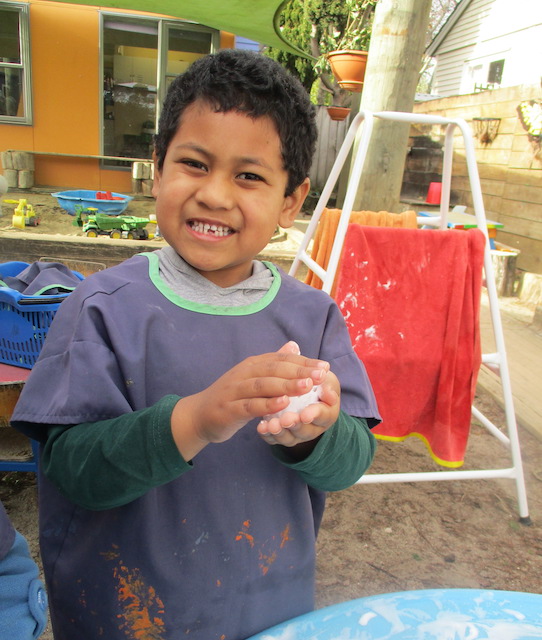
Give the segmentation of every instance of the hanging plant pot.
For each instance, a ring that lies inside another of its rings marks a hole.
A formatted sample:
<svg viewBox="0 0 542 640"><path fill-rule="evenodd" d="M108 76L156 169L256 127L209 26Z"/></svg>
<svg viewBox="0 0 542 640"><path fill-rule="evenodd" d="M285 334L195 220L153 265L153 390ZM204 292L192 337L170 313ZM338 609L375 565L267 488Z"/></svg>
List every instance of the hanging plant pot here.
<svg viewBox="0 0 542 640"><path fill-rule="evenodd" d="M365 51L349 50L333 51L326 55L335 78L342 88L349 91L358 93L362 91L366 68L368 53Z"/></svg>
<svg viewBox="0 0 542 640"><path fill-rule="evenodd" d="M331 120L338 121L344 121L350 112L350 108L338 106L327 106L327 110Z"/></svg>

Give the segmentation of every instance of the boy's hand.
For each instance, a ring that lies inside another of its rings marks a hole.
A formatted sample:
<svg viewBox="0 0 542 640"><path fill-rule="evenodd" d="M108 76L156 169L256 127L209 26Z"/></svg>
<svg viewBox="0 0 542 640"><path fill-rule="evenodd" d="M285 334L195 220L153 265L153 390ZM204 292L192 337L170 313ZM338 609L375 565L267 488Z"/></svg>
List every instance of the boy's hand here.
<svg viewBox="0 0 542 640"><path fill-rule="evenodd" d="M268 444L277 444L288 447L294 447L300 444L317 438L336 422L339 414L340 404L340 385L338 379L332 372L328 371L320 384L321 388L318 401L305 407L297 413L291 412L285 412L281 416L261 421L256 429Z"/></svg>
<svg viewBox="0 0 542 640"><path fill-rule="evenodd" d="M287 411L279 416L263 419L256 429L267 443L291 447L316 439L333 424L338 418L340 406L340 384L335 374L327 370L320 384L319 401L309 405L297 412ZM299 347L291 342L281 348L280 352L293 351L299 354Z"/></svg>
<svg viewBox="0 0 542 640"><path fill-rule="evenodd" d="M190 460L210 442L218 443L226 441L248 422L254 418L280 411L288 406L290 396L302 395L316 385L328 380L329 364L323 361L300 356L296 343L288 343L277 352L247 358L227 372L202 392L181 399L175 407L171 418L172 434L179 450L185 460ZM321 432L335 421L320 417L321 407L312 415L319 403L302 411L303 419L319 416L318 422L325 426ZM324 390L322 403L333 403L329 390ZM338 403L337 394L334 401Z"/></svg>

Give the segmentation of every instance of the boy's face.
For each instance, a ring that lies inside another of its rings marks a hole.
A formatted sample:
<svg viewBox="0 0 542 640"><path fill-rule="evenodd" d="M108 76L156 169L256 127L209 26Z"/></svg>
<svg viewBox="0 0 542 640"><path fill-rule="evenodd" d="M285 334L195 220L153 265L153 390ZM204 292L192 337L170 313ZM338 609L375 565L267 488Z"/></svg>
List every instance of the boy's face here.
<svg viewBox="0 0 542 640"><path fill-rule="evenodd" d="M156 214L160 232L168 243L194 268L205 277L223 288L237 284L252 274L252 259L266 246L278 225L286 228L292 226L310 187L308 179L290 196L284 196L288 176L283 167L280 138L271 119L267 117L253 119L239 112L216 113L202 100L187 107L182 116L180 125L169 145L161 172L155 171L153 194L156 199Z"/></svg>

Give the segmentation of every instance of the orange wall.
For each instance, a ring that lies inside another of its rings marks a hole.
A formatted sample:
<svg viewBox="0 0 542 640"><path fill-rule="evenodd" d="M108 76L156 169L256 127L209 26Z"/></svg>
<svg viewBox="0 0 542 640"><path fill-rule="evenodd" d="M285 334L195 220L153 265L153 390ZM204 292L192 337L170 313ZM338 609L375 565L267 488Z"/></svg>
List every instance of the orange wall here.
<svg viewBox="0 0 542 640"><path fill-rule="evenodd" d="M94 7L51 2L44 0L30 0L30 27L34 126L0 124L0 151L17 150L93 155L100 154L100 102L103 93L99 81L100 57L99 43L100 39L99 9ZM35 155L35 185L65 189L96 189L123 192L131 192L131 171L101 170L99 160L43 156ZM233 36L222 33L221 46L233 46Z"/></svg>
<svg viewBox="0 0 542 640"><path fill-rule="evenodd" d="M129 170L118 171L104 170L99 168L99 161L94 159L57 157L53 156L35 156L35 186L53 187L57 190L74 189L108 190L124 193L131 192L131 174Z"/></svg>
<svg viewBox="0 0 542 640"><path fill-rule="evenodd" d="M235 48L235 35L228 32L221 31L220 34L220 49Z"/></svg>
<svg viewBox="0 0 542 640"><path fill-rule="evenodd" d="M99 47L99 10L94 7L31 0L30 14L31 62L34 122L32 126L0 124L0 152L6 149L96 155L100 153L100 101L102 93L99 83L100 52ZM100 170L99 161L90 159L60 158L36 155L35 160L35 185L65 188L83 188L122 191L130 190L131 180L130 172L108 171Z"/></svg>
<svg viewBox="0 0 542 640"><path fill-rule="evenodd" d="M41 2L32 4L30 13L31 19L32 59L34 101L34 150L53 152L99 155L99 101L102 92L99 86L99 14L97 8ZM95 189L102 188L98 161L82 161L74 159L55 160L49 157L37 157L36 162L36 184L61 185L66 187Z"/></svg>
<svg viewBox="0 0 542 640"><path fill-rule="evenodd" d="M64 5L60 3L34 3L31 8L32 65L34 98L34 140L36 149L64 153L99 154L99 100L102 93L98 84L100 58L99 53L99 14L96 8L82 6Z"/></svg>

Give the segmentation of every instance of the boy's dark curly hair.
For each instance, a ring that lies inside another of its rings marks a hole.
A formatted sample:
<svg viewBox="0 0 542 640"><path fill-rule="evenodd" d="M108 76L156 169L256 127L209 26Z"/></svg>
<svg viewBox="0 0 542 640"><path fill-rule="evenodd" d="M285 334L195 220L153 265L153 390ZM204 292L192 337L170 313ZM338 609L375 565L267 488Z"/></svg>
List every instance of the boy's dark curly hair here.
<svg viewBox="0 0 542 640"><path fill-rule="evenodd" d="M162 169L168 147L179 126L184 110L196 100L204 100L217 112L241 111L254 118L269 116L275 124L280 138L284 167L288 174L288 182L285 195L290 195L308 176L315 148L317 136L314 107L301 83L276 62L258 53L242 50L222 50L215 54L211 54L199 59L173 81L168 91L160 117L158 131L155 137L155 146L158 168Z"/></svg>

